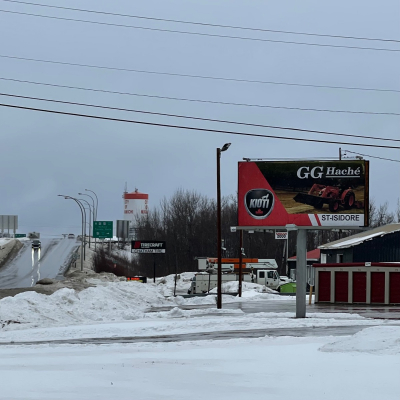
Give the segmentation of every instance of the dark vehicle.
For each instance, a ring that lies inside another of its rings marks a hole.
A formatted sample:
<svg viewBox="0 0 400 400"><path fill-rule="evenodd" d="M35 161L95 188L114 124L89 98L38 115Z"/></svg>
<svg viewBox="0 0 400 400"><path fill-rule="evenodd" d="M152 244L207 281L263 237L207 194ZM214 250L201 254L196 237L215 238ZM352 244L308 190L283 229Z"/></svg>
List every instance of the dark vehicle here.
<svg viewBox="0 0 400 400"><path fill-rule="evenodd" d="M35 238L32 242L32 249L39 249L41 248L41 244L40 240L36 239Z"/></svg>

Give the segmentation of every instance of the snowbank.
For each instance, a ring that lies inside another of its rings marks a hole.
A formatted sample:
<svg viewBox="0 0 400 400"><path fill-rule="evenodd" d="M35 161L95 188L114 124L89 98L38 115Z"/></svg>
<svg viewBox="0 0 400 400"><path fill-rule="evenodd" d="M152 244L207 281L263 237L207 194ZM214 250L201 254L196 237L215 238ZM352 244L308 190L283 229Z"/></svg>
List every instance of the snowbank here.
<svg viewBox="0 0 400 400"><path fill-rule="evenodd" d="M18 250L23 247L23 245L20 240L15 239L4 238L0 239L0 267L5 263L13 250Z"/></svg>
<svg viewBox="0 0 400 400"><path fill-rule="evenodd" d="M156 278L156 283L159 287L164 296L174 296L175 278L175 274L173 274L160 278ZM177 273L176 290L176 294L187 294L189 288L191 284L191 280L194 276L196 272L186 272L178 274Z"/></svg>
<svg viewBox="0 0 400 400"><path fill-rule="evenodd" d="M16 321L22 324L28 324L35 326L42 326L64 324L88 323L94 321L111 321L132 320L143 317L145 310L151 306L171 305L154 285L146 285L136 282L112 282L102 286L88 288L79 292L72 289L64 288L57 291L51 295L45 295L34 292L25 292L12 297L7 297L0 300L0 321Z"/></svg>
<svg viewBox="0 0 400 400"><path fill-rule="evenodd" d="M325 345L320 348L320 351L327 352L337 352L341 353L350 352L364 353L383 354L400 354L400 326L380 326L378 327L373 327L367 328L349 337L339 339L331 343Z"/></svg>
<svg viewBox="0 0 400 400"><path fill-rule="evenodd" d="M280 298L277 291L273 290L269 288L264 285L248 282L242 282L242 297L247 298L253 297L257 297L261 294L270 294L275 295L269 298ZM222 293L238 293L238 289L239 283L238 281L231 281L222 283ZM210 290L210 293L217 294L217 288L213 288L215 289ZM268 298L267 296L262 298Z"/></svg>

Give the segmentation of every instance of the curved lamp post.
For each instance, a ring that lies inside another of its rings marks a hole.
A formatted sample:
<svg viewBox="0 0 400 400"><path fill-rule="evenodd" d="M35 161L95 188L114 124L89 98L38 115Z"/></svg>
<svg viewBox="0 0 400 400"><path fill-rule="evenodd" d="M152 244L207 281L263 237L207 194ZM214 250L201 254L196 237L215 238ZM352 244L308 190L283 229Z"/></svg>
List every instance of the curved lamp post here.
<svg viewBox="0 0 400 400"><path fill-rule="evenodd" d="M218 276L217 287L218 285L217 292L217 308L220 309L222 308L222 262L221 260L222 256L221 252L222 248L221 231L221 199L220 176L220 163L221 153L225 151L230 147L231 143L225 143L222 148L217 148L217 241L218 263Z"/></svg>
<svg viewBox="0 0 400 400"><path fill-rule="evenodd" d="M88 191L94 194L96 198L96 204L95 215L95 219L97 222L97 218L98 204L98 199L97 195L94 191L87 189L84 190L87 191Z"/></svg>
<svg viewBox="0 0 400 400"><path fill-rule="evenodd" d="M91 244L90 237L91 235L92 219L91 220L92 214L92 207L87 200L83 199L79 199L77 200L85 202L88 205L89 209L89 236L88 234L89 240L89 248L92 246L90 246ZM86 229L86 224L85 227ZM85 231L86 233L86 230Z"/></svg>
<svg viewBox="0 0 400 400"><path fill-rule="evenodd" d="M94 204L94 199L91 195L83 193L79 193L77 194L82 195L90 197L92 201L93 205L92 204L93 210L93 221L97 220L96 215L97 212Z"/></svg>
<svg viewBox="0 0 400 400"><path fill-rule="evenodd" d="M79 200L73 197L66 195L59 195L57 196L64 197L64 199L69 199L73 200L77 203L80 208L82 216L82 236L81 255L81 271L83 271L84 250L84 241L83 243L84 237L84 228L86 224L86 213L82 204Z"/></svg>

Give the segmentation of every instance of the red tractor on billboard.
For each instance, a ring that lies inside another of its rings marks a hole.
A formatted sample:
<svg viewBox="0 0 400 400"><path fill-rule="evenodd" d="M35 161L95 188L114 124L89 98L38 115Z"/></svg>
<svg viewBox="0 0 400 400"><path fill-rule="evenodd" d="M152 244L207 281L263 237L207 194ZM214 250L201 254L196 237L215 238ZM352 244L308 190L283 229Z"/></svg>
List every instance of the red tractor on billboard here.
<svg viewBox="0 0 400 400"><path fill-rule="evenodd" d="M354 191L350 188L346 188L316 184L314 184L311 188L308 193L299 193L293 198L297 202L307 204L312 206L317 209L322 209L324 204L328 204L330 212L337 212L342 207L347 210L354 208L363 208L363 203L359 201L356 201Z"/></svg>

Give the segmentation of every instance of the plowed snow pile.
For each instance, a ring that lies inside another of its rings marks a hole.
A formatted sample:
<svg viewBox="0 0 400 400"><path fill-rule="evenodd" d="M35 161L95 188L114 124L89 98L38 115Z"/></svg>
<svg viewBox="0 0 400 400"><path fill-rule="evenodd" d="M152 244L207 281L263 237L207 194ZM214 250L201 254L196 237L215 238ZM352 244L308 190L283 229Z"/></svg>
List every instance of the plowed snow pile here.
<svg viewBox="0 0 400 400"><path fill-rule="evenodd" d="M338 338L335 342L327 344L321 347L319 351L328 352L344 353L349 352L365 353L382 354L400 354L400 327L396 326L388 326L384 327L381 326L377 327L373 327L367 328L351 336L344 338Z"/></svg>
<svg viewBox="0 0 400 400"><path fill-rule="evenodd" d="M89 288L78 292L72 289L64 288L57 291L51 295L45 295L34 292L27 292L0 300L0 321L17 321L22 324L30 323L34 326L40 326L47 325L50 321L54 324L74 324L82 322L99 321L110 321L133 320L142 317L145 310L151 306L173 305L173 303L166 299L155 285L144 284L133 282L111 282L106 285Z"/></svg>
<svg viewBox="0 0 400 400"><path fill-rule="evenodd" d="M187 294L189 288L191 284L191 279L195 276L195 272L184 272L176 275L176 289L175 286L175 273L161 278L156 278L156 282L159 286L164 296L174 296L174 289L176 294Z"/></svg>

